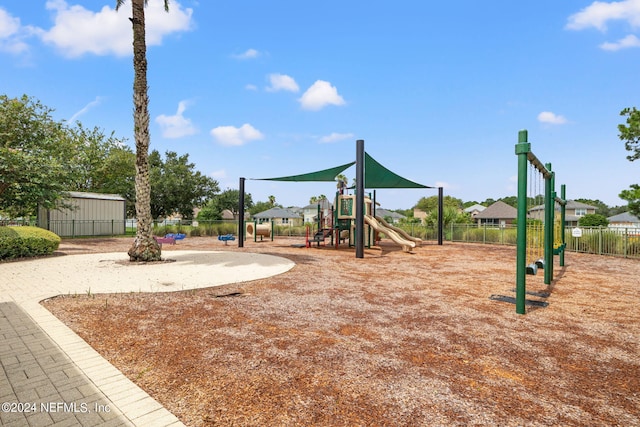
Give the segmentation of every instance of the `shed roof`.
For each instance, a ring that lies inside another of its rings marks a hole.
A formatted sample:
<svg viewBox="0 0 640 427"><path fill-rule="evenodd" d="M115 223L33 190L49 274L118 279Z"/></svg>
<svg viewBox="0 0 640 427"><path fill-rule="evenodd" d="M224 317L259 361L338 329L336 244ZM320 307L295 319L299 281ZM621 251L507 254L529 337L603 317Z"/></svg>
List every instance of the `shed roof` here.
<svg viewBox="0 0 640 427"><path fill-rule="evenodd" d="M126 201L125 198L117 194L96 193L90 192L80 192L72 191L68 193L71 198L93 199L100 200Z"/></svg>

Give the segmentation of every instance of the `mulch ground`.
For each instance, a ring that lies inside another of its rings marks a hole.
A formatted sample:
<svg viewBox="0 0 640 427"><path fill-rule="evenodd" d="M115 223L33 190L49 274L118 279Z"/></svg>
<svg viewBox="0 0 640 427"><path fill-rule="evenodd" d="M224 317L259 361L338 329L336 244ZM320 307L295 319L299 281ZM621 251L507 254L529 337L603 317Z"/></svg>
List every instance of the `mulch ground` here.
<svg viewBox="0 0 640 427"><path fill-rule="evenodd" d="M186 249L251 251L287 257L297 264L292 270L276 277L220 287L167 294L86 295L48 299L44 305L125 374L188 425L277 426L567 425L571 426L640 425L640 299L638 295L640 261L569 253L565 268L556 267L556 279L550 287L543 284L542 274L527 277L528 299L548 302L548 307L528 306L526 315L517 315L513 304L491 300L490 295L515 296L515 248L466 244L425 245L408 254L389 243L365 251L365 259L356 259L353 249L291 247L301 239L283 239L261 243L247 242L242 250L210 238L188 238L162 251L168 259L172 250ZM60 254L127 251L131 239L63 240Z"/></svg>

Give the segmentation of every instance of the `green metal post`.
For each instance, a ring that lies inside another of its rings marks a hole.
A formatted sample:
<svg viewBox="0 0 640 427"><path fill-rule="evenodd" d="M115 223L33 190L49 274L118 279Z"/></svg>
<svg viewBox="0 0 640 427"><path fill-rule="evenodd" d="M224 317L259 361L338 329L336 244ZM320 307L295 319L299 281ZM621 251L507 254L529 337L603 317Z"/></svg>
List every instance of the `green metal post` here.
<svg viewBox="0 0 640 427"><path fill-rule="evenodd" d="M544 233L544 283L550 286L553 275L553 238L554 216L555 207L554 186L554 174L550 163L546 163L545 167L551 174L549 177L545 179L545 210Z"/></svg>
<svg viewBox="0 0 640 427"><path fill-rule="evenodd" d="M529 133L525 130L520 130L518 136L518 143L515 147L515 153L518 157L518 183L517 194L518 198L517 211L517 242L516 265L516 312L521 315L526 313L525 303L526 299L526 256L527 234L527 169L528 161L527 156L532 146L527 142Z"/></svg>
<svg viewBox="0 0 640 427"><path fill-rule="evenodd" d="M566 246L565 225L566 217L565 213L566 209L566 203L563 203L561 206L560 222L561 244L561 250L559 256L559 265L564 267L565 263L565 252ZM566 185L562 183L561 188L561 199L566 202Z"/></svg>

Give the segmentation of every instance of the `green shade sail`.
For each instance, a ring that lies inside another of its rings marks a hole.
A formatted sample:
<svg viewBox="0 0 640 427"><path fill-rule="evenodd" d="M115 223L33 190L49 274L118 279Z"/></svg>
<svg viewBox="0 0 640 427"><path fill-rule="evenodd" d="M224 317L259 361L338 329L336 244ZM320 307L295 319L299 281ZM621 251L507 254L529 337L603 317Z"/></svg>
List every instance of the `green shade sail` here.
<svg viewBox="0 0 640 427"><path fill-rule="evenodd" d="M365 166L364 170L365 180L365 187L370 189L393 188L435 188L411 181L396 174L383 166L369 155L368 153L365 153Z"/></svg>
<svg viewBox="0 0 640 427"><path fill-rule="evenodd" d="M411 181L398 175L386 168L365 152L365 166L364 170L365 176L365 187L370 189L387 188L435 188ZM262 180L300 182L334 182L336 177L344 171L355 164L355 162L351 162L343 165L323 170L304 174L283 177L259 179Z"/></svg>
<svg viewBox="0 0 640 427"><path fill-rule="evenodd" d="M305 181L310 182L324 182L328 181L331 182L335 181L336 176L340 174L345 170L355 164L355 161L343 165L319 171L303 174L283 177L258 179L261 180L280 181L301 182Z"/></svg>

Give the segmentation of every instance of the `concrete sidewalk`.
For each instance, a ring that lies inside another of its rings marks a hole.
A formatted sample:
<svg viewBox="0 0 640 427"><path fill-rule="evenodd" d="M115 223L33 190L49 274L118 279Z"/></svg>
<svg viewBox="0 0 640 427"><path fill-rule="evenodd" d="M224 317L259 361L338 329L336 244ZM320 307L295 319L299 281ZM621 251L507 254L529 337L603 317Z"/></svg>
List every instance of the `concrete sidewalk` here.
<svg viewBox="0 0 640 427"><path fill-rule="evenodd" d="M127 265L126 254L99 254L64 256L0 264L0 393L0 425L5 426L162 426L182 426L178 419L110 364L83 340L39 304L40 300L63 294L138 292L167 292L223 285L268 277L286 272L294 266L293 261L270 255L230 252L174 251L166 256L176 262L151 265Z"/></svg>

